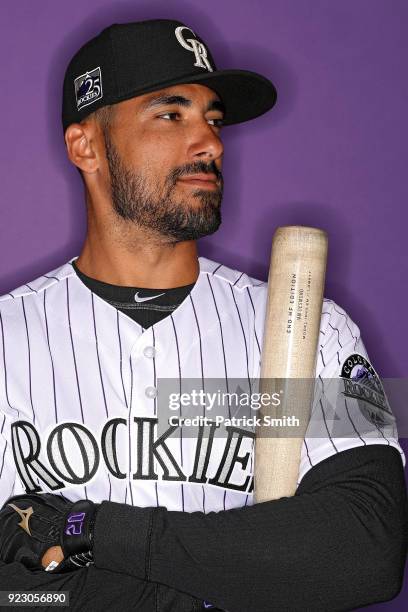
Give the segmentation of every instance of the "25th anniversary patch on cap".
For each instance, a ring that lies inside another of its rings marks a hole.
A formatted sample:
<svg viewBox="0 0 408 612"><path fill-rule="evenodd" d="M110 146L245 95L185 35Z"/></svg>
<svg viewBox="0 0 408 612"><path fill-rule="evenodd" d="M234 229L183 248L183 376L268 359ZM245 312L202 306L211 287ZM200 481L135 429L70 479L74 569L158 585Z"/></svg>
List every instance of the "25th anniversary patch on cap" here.
<svg viewBox="0 0 408 612"><path fill-rule="evenodd" d="M77 111L95 102L103 97L101 68L97 67L76 78L74 82Z"/></svg>

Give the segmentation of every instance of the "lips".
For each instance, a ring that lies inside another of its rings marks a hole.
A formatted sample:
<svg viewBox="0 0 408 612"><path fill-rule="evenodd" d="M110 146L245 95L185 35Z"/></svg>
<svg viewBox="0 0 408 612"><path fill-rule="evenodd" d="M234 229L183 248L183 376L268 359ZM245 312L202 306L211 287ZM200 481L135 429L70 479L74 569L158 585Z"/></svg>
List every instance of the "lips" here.
<svg viewBox="0 0 408 612"><path fill-rule="evenodd" d="M213 174L195 174L193 175L189 175L185 177L179 179L179 181L184 182L197 182L217 184L217 177Z"/></svg>
<svg viewBox="0 0 408 612"><path fill-rule="evenodd" d="M198 188L210 190L215 190L218 188L217 177L213 174L197 174L195 175L189 175L185 177L179 179L179 182L184 183L186 186Z"/></svg>

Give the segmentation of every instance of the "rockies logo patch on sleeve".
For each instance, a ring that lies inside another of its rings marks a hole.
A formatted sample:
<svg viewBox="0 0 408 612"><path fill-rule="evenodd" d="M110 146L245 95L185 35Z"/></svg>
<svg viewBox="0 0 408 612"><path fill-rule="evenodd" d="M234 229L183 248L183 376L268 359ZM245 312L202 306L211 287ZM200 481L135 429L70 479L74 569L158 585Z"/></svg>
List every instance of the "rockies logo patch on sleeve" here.
<svg viewBox="0 0 408 612"><path fill-rule="evenodd" d="M367 420L381 427L391 424L394 420L382 383L376 371L367 359L358 353L355 353L348 356L342 365L340 376L344 382L344 387L343 394L348 397L357 399L360 410Z"/></svg>

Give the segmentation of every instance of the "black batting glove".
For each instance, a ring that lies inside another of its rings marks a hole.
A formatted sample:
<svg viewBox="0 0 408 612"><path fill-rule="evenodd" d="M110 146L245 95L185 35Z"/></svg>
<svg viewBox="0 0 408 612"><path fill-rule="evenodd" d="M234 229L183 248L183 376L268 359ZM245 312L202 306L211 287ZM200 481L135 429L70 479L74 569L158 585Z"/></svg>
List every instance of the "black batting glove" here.
<svg viewBox="0 0 408 612"><path fill-rule="evenodd" d="M99 505L87 500L81 500L73 502L58 495L48 493L40 494L33 493L14 496L8 499L0 511L0 559L7 563L18 561L30 569L44 569L41 563L44 554L51 546L61 546L65 560L57 565L54 561L45 570L57 573L75 570L93 563L93 528L96 515Z"/></svg>

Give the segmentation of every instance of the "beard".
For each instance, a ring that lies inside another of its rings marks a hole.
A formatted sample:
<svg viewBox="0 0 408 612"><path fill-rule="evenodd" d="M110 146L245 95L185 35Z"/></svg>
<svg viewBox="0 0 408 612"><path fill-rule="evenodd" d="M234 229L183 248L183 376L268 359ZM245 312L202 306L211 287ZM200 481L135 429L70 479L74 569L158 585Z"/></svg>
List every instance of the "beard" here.
<svg viewBox="0 0 408 612"><path fill-rule="evenodd" d="M163 187L148 180L146 176L134 172L125 167L115 146L105 131L105 143L107 160L110 172L111 194L113 209L118 216L143 228L149 229L169 238L174 242L190 240L195 240L213 233L218 229L221 223L221 205L223 190L223 178L214 161L209 164L200 161L174 169L168 176ZM199 172L215 174L220 183L217 189L199 189L192 191L192 197L199 201L193 206L180 195L174 194L177 184L177 179L182 176Z"/></svg>

